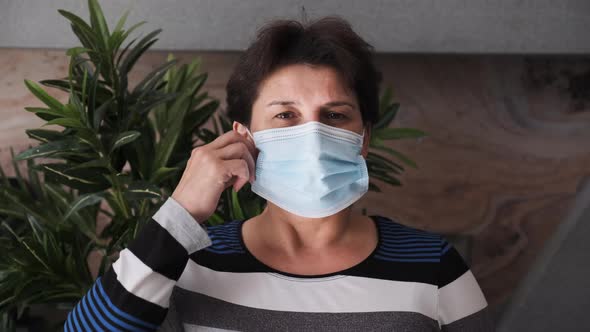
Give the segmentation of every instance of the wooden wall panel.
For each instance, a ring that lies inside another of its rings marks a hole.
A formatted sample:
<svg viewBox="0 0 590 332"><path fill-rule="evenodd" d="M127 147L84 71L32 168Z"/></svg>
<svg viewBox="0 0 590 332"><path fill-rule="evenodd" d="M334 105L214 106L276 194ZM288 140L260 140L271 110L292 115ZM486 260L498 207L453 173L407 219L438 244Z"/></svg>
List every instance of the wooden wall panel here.
<svg viewBox="0 0 590 332"><path fill-rule="evenodd" d="M390 144L413 158L421 167L417 170L410 169L401 177L405 186L388 188L382 193L368 193L354 208L366 208L369 214L383 214L410 225L450 235L469 235L473 241L468 253L473 270L491 304L500 304L507 298L526 272L545 242L566 214L576 193L578 184L590 174L590 59L564 57L423 55L379 55L376 60L385 77L384 86L391 86L402 107L395 126L420 128L431 135L419 141L401 141ZM24 133L24 129L38 127L43 123L22 107L40 105L24 88L23 79L41 80L66 75L67 58L61 50L0 49L0 163L10 171L8 147L12 146L19 152L30 143ZM201 55L209 80L206 87L212 95L223 99L225 83L237 59L238 53L223 53L175 52L176 56L185 60ZM141 60L134 73L134 81L165 59L167 53L151 52Z"/></svg>

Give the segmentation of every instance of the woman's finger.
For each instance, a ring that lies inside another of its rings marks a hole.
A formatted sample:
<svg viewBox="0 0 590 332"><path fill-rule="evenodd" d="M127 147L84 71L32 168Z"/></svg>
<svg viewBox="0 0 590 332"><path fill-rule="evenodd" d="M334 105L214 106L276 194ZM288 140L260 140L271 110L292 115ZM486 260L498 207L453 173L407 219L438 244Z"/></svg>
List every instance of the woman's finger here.
<svg viewBox="0 0 590 332"><path fill-rule="evenodd" d="M230 179L236 177L235 181L233 183L233 187L236 192L240 190L249 180L250 174L247 163L244 159L234 159L230 160L227 160L223 162L224 167L228 174ZM228 184L232 183L229 180L227 183Z"/></svg>
<svg viewBox="0 0 590 332"><path fill-rule="evenodd" d="M249 171L252 176L255 171L255 163L253 158L250 152L244 143L239 142L228 145L223 148L216 151L217 156L221 159L227 160L236 159L243 159L247 162Z"/></svg>

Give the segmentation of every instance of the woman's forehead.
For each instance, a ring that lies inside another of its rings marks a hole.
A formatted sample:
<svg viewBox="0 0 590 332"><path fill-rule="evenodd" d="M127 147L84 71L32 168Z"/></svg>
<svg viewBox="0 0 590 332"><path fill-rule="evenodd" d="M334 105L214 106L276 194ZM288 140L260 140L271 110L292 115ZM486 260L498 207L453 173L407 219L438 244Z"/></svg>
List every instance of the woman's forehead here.
<svg viewBox="0 0 590 332"><path fill-rule="evenodd" d="M265 101L265 105L270 102L277 101L291 101L297 103L301 103L305 101L310 102L314 101L323 103L327 102L345 100L352 103L356 103L353 92L348 87L337 70L326 66L312 66L304 64L293 64L276 70L272 73L261 83L259 91L259 98Z"/></svg>

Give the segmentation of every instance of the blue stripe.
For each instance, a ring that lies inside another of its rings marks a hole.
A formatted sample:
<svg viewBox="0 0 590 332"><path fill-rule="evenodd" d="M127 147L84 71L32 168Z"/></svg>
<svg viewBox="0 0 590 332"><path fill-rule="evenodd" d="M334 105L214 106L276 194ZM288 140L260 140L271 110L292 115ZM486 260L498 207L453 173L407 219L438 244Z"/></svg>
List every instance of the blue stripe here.
<svg viewBox="0 0 590 332"><path fill-rule="evenodd" d="M398 233L415 234L419 234L433 236L439 237L441 235L436 233L435 233L424 230L416 229L405 227L395 227L385 226L381 228L381 229L385 231Z"/></svg>
<svg viewBox="0 0 590 332"><path fill-rule="evenodd" d="M101 310L97 309L95 303L98 303L97 299L96 301L96 296L94 292L94 287L93 287L88 294L89 298L90 307L95 314L103 324L103 325L107 326L110 330L117 331L121 331L121 330L114 326L104 319L105 314L102 314L102 312L108 313L101 304Z"/></svg>
<svg viewBox="0 0 590 332"><path fill-rule="evenodd" d="M442 249L441 255L443 255L451 248L451 244L450 243L446 243L448 244Z"/></svg>
<svg viewBox="0 0 590 332"><path fill-rule="evenodd" d="M410 229L403 227L405 228L397 227L384 227L380 228L385 231L399 233L418 234L422 234L438 236L438 234L427 232L428 231Z"/></svg>
<svg viewBox="0 0 590 332"><path fill-rule="evenodd" d="M231 239L239 238L239 234L237 233L233 234L218 232L211 232L207 235L214 237L228 238Z"/></svg>
<svg viewBox="0 0 590 332"><path fill-rule="evenodd" d="M82 310L81 305L82 301L80 301L76 307L75 310L75 314L80 317L80 321L81 321L85 329L84 330L80 329L80 331L89 331L90 329L90 328L87 323L83 313ZM77 328L80 328L78 324L75 324L79 327Z"/></svg>
<svg viewBox="0 0 590 332"><path fill-rule="evenodd" d="M379 225L382 225L384 229L397 230L407 231L414 232L421 232L428 233L429 231L408 226L398 224L386 223L382 223Z"/></svg>
<svg viewBox="0 0 590 332"><path fill-rule="evenodd" d="M401 248L391 247L384 244L383 245L383 250L386 251L390 251L411 252L434 252L438 254L439 254L439 247L427 247L407 248Z"/></svg>
<svg viewBox="0 0 590 332"><path fill-rule="evenodd" d="M216 242L218 243L212 242L214 243L210 245L215 249L223 249L230 248L239 250L241 247L236 244L230 243Z"/></svg>
<svg viewBox="0 0 590 332"><path fill-rule="evenodd" d="M242 248L242 246L235 243L217 242L212 242L211 246L208 247L211 248L233 248L241 250Z"/></svg>
<svg viewBox="0 0 590 332"><path fill-rule="evenodd" d="M440 239L440 235L434 235L426 233L413 233L400 231L382 230L381 233L393 236L403 236L410 237L408 236L422 237L426 237L431 238Z"/></svg>
<svg viewBox="0 0 590 332"><path fill-rule="evenodd" d="M229 227L210 227L206 229L210 231L208 232L217 233L237 233L239 228L234 225L229 225Z"/></svg>
<svg viewBox="0 0 590 332"><path fill-rule="evenodd" d="M226 230L219 229L217 230L209 230L207 231L211 234L228 235L232 235L231 236L239 234L238 229Z"/></svg>
<svg viewBox="0 0 590 332"><path fill-rule="evenodd" d="M380 245L392 248L430 248L435 249L440 251L441 247L439 242L428 241L426 242L416 242L418 241L407 243L399 243L391 241L381 241Z"/></svg>
<svg viewBox="0 0 590 332"><path fill-rule="evenodd" d="M375 258L381 259L386 261L401 262L426 262L439 263L440 261L440 259L394 259L378 255L375 255Z"/></svg>
<svg viewBox="0 0 590 332"><path fill-rule="evenodd" d="M154 330L158 328L158 326L144 321L129 314L123 311L114 305L104 290L100 281L102 277L98 277L97 282L100 293L106 301L107 305L116 313L126 319L143 326Z"/></svg>
<svg viewBox="0 0 590 332"><path fill-rule="evenodd" d="M382 250L377 251L383 255L393 257L435 257L439 258L440 257L440 253L439 252L433 253L408 253L400 254Z"/></svg>
<svg viewBox="0 0 590 332"><path fill-rule="evenodd" d="M421 239L425 239L436 240L440 241L440 238L438 237L426 235L419 235L415 234L411 235L405 234L389 233L385 232L381 232L381 233L384 237L398 239L405 239L410 238Z"/></svg>
<svg viewBox="0 0 590 332"><path fill-rule="evenodd" d="M121 320L117 317L110 313L110 311L104 306L102 298L96 290L96 284L92 289L92 294L99 306L106 314L109 319L120 326L127 329L127 330L134 331L145 331L137 327L131 325Z"/></svg>
<svg viewBox="0 0 590 332"><path fill-rule="evenodd" d="M427 247L440 248L439 244L437 243L427 242L423 243L423 242L402 243L401 244L389 242L383 242L382 240L381 245L386 245L390 247L402 248L417 247Z"/></svg>
<svg viewBox="0 0 590 332"><path fill-rule="evenodd" d="M76 331L82 331L82 328L80 328L80 322L78 322L78 314L76 313L77 305L72 312L72 320L74 321L74 325L76 325Z"/></svg>
<svg viewBox="0 0 590 332"><path fill-rule="evenodd" d="M422 230L405 225L396 223L388 222L383 222L380 224L384 226L384 228L397 229L402 229L414 231L424 231Z"/></svg>
<svg viewBox="0 0 590 332"><path fill-rule="evenodd" d="M93 327L100 332L101 328L98 324L94 318L90 313L90 311L88 308L87 301L88 295L87 295L83 297L82 302L82 308L84 313L85 313Z"/></svg>
<svg viewBox="0 0 590 332"><path fill-rule="evenodd" d="M216 250L209 247L208 247L204 249L207 251L209 251L218 254L240 254L244 253L243 251L235 250Z"/></svg>
<svg viewBox="0 0 590 332"><path fill-rule="evenodd" d="M72 322L74 319L73 309L68 315L68 320L67 322L69 331L73 331L72 332L76 331Z"/></svg>
<svg viewBox="0 0 590 332"><path fill-rule="evenodd" d="M212 241L218 240L221 241L233 242L234 243L239 244L241 243L238 238L237 236L231 237L215 235L216 234L211 234L209 235Z"/></svg>
<svg viewBox="0 0 590 332"><path fill-rule="evenodd" d="M401 239L395 239L383 238L382 242L387 243L393 243L397 244L404 243L414 243L435 244L440 245L440 241L438 240L418 239L405 239L399 240Z"/></svg>
<svg viewBox="0 0 590 332"><path fill-rule="evenodd" d="M71 311L68 315L66 322L64 325L64 330L65 332L69 332L72 331L71 318L72 313Z"/></svg>

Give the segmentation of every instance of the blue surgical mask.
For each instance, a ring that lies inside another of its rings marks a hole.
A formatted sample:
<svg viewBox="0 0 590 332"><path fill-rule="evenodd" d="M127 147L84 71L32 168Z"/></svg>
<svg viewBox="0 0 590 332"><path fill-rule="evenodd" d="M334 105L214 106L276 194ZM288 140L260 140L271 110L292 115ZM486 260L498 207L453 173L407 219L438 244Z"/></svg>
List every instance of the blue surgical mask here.
<svg viewBox="0 0 590 332"><path fill-rule="evenodd" d="M287 211L303 217L318 218L332 215L346 208L363 196L368 191L369 179L367 165L361 153L364 135L327 125L320 122L312 121L296 126L268 129L255 132L252 137L259 152L256 164L256 178L251 187L253 192Z"/></svg>

